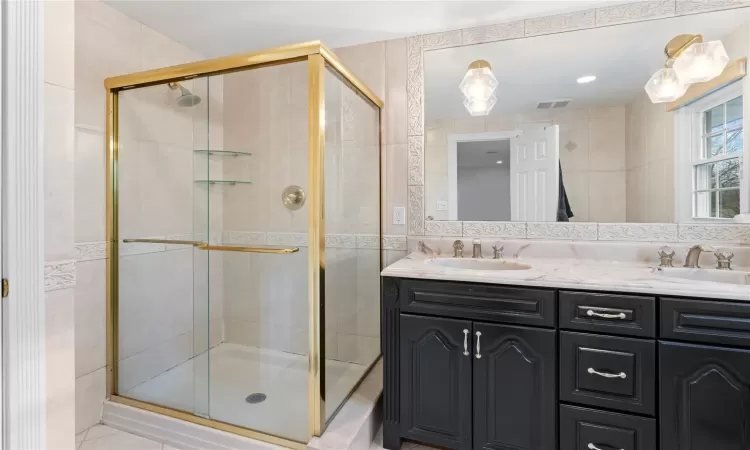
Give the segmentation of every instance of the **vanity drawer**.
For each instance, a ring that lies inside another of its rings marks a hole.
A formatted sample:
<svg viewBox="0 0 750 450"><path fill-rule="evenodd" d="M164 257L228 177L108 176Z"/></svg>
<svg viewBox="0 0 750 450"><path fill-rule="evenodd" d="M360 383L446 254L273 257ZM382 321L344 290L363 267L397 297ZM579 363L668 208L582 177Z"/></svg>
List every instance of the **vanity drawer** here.
<svg viewBox="0 0 750 450"><path fill-rule="evenodd" d="M499 285L406 279L401 282L400 299L401 312L444 316L516 324L554 327L556 319L556 294L554 290L514 288Z"/></svg>
<svg viewBox="0 0 750 450"><path fill-rule="evenodd" d="M609 450L613 449L630 450L657 450L656 420L635 416L566 405L560 405L560 450L583 450L592 449Z"/></svg>
<svg viewBox="0 0 750 450"><path fill-rule="evenodd" d="M656 356L655 341L618 337L611 337L568 332L560 332L560 400L649 415L655 414Z"/></svg>
<svg viewBox="0 0 750 450"><path fill-rule="evenodd" d="M660 338L740 346L750 346L750 303L706 300L692 300L672 298L661 298L660 329Z"/></svg>
<svg viewBox="0 0 750 450"><path fill-rule="evenodd" d="M612 334L646 337L656 337L656 316L655 297L643 296L606 294L586 292L560 291L559 322L561 329L567 329L598 332Z"/></svg>

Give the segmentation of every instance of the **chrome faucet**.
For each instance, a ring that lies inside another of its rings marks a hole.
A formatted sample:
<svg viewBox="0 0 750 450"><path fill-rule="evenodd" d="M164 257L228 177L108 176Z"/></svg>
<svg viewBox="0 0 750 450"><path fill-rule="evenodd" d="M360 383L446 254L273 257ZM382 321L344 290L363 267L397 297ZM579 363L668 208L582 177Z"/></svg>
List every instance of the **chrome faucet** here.
<svg viewBox="0 0 750 450"><path fill-rule="evenodd" d="M473 239L473 247L472 258L482 258L481 241L481 240L477 238L478 239Z"/></svg>
<svg viewBox="0 0 750 450"><path fill-rule="evenodd" d="M453 242L454 256L456 258L462 258L463 256L462 252L463 252L464 245L462 241L461 240L457 240Z"/></svg>
<svg viewBox="0 0 750 450"><path fill-rule="evenodd" d="M688 250L685 261L684 267L689 268L700 268L700 266L698 265L701 252L712 252L716 250L712 247L708 246L699 244L693 246Z"/></svg>
<svg viewBox="0 0 750 450"><path fill-rule="evenodd" d="M502 254L504 247L501 245L497 245L497 244L492 246L493 252L493 259L501 259L503 258Z"/></svg>

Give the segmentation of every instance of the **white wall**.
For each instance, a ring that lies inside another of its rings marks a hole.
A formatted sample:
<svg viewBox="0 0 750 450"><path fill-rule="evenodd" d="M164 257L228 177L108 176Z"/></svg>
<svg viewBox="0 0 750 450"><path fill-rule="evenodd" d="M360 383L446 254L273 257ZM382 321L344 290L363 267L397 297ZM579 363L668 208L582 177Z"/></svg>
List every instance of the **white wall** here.
<svg viewBox="0 0 750 450"><path fill-rule="evenodd" d="M510 194L510 163L487 167L458 167L457 172L458 200L458 220L497 221L511 221Z"/></svg>
<svg viewBox="0 0 750 450"><path fill-rule="evenodd" d="M45 3L44 44L45 51L44 96L44 168L44 189L45 251L46 271L54 271L62 267L71 267L75 257L74 238L74 140L75 76L73 64L75 50L74 3L67 1L49 1ZM76 393L74 307L75 291L69 282L48 288L45 297L46 344L47 440L45 448L57 450L74 449L75 411Z"/></svg>

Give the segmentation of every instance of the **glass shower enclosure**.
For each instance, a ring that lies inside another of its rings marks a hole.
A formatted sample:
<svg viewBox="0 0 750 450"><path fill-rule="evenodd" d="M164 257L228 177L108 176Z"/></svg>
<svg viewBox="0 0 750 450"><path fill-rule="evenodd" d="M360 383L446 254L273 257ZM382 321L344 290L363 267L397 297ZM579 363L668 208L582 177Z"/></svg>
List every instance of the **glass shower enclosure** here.
<svg viewBox="0 0 750 450"><path fill-rule="evenodd" d="M107 264L107 358L109 399L116 402L292 448L304 448L312 436L318 436L380 356L379 322L382 219L381 215L382 101L318 41L107 78Z"/></svg>

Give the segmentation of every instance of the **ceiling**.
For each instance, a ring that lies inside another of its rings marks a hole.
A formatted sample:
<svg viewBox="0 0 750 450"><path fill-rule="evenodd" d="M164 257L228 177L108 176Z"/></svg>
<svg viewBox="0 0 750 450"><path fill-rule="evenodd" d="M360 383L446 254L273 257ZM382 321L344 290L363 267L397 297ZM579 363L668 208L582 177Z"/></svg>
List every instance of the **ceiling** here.
<svg viewBox="0 0 750 450"><path fill-rule="evenodd" d="M397 38L411 35L450 30L503 22L515 19L585 9L594 5L623 3L619 1L576 0L538 1L262 1L159 0L155 1L131 0L104 0L104 2L143 24L208 57L216 57L305 41L320 40L330 48L334 48Z"/></svg>
<svg viewBox="0 0 750 450"><path fill-rule="evenodd" d="M644 92L643 87L652 74L664 65L663 47L673 36L684 33L702 33L706 40L723 39L731 58L747 56L749 8L739 9L544 36L461 47L426 52L424 58L425 82L425 116L429 119L470 117L462 104L463 96L458 87L470 62L479 59L488 60L499 83L496 93L498 101L490 116L533 111L539 101L571 99L568 109L592 105L613 105L626 103ZM728 35L744 26L742 55L733 53L727 40ZM576 79L584 75L595 75L598 79L588 84L577 84Z"/></svg>
<svg viewBox="0 0 750 450"><path fill-rule="evenodd" d="M509 167L510 163L510 139L499 139L501 140L484 141L459 142L457 145L457 166L460 168L469 168L494 167L499 166L496 161L503 161L503 168Z"/></svg>

